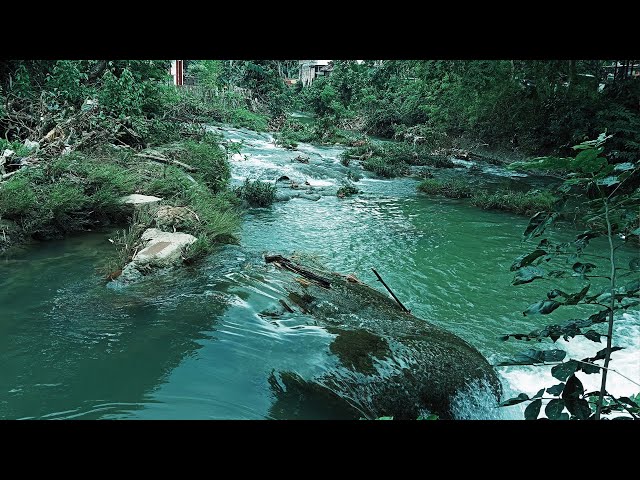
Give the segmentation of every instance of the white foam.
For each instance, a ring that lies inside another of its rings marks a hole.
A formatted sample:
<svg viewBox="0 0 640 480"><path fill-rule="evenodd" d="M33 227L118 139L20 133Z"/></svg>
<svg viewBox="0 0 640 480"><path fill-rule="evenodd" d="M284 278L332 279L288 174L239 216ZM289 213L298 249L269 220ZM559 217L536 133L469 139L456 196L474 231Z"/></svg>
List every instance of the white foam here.
<svg viewBox="0 0 640 480"><path fill-rule="evenodd" d="M614 326L613 345L624 347L624 349L613 353L611 357L610 368L635 381L640 383L640 312L628 312L617 318ZM510 398L522 392L531 396L536 394L539 390L560 383L551 373L551 366L523 366L515 367L499 368L505 388L504 398ZM595 343L580 336L568 341L559 338L554 347L565 350L567 354L566 359L572 358L577 360L594 355L599 350L605 348L604 339L602 343ZM607 376L607 391L615 396L629 396L640 392L640 387L617 373L610 371ZM576 376L580 379L586 391L596 391L600 389L601 374L587 374L577 371ZM512 411L514 418L518 418L517 411L522 413L528 402L507 408Z"/></svg>

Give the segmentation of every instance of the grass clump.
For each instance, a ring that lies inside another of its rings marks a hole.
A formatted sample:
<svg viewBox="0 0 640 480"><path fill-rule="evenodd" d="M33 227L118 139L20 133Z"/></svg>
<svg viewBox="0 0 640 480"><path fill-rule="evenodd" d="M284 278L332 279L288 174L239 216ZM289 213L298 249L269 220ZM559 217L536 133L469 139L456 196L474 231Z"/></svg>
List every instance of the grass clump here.
<svg viewBox="0 0 640 480"><path fill-rule="evenodd" d="M213 193L217 193L223 191L226 187L231 175L230 168L225 152L215 143L211 142L202 142L188 141L184 143L185 151L184 155L181 161L198 169L196 176L200 178Z"/></svg>
<svg viewBox="0 0 640 480"><path fill-rule="evenodd" d="M359 190L353 185L349 183L345 183L338 189L336 195L340 198L349 197L359 193Z"/></svg>
<svg viewBox="0 0 640 480"><path fill-rule="evenodd" d="M419 190L425 193L433 195L441 195L450 198L467 198L472 196L472 189L465 181L453 179L445 181L429 178L420 183L418 187Z"/></svg>
<svg viewBox="0 0 640 480"><path fill-rule="evenodd" d="M491 193L487 191L481 191L474 194L471 198L472 205L485 209L493 209L502 210L524 215L531 216L540 211L551 211L554 205L558 199L547 191L540 191L518 192L506 190L508 191L499 191Z"/></svg>
<svg viewBox="0 0 640 480"><path fill-rule="evenodd" d="M493 209L507 211L519 214L530 216L540 211L550 211L558 199L548 191L532 190L528 192L519 192L508 190L501 190L490 192L485 190L475 191L462 180L449 180L445 181L434 179L426 179L418 186L419 190L427 194L444 196L450 198L469 198L472 205L488 210Z"/></svg>
<svg viewBox="0 0 640 480"><path fill-rule="evenodd" d="M19 218L27 214L34 209L37 202L37 197L31 187L28 178L19 173L13 178L0 184L0 217L14 219Z"/></svg>
<svg viewBox="0 0 640 480"><path fill-rule="evenodd" d="M235 190L236 195L250 206L255 207L268 207L275 201L276 195L277 187L271 183L263 182L259 180L251 181L247 178L244 183Z"/></svg>

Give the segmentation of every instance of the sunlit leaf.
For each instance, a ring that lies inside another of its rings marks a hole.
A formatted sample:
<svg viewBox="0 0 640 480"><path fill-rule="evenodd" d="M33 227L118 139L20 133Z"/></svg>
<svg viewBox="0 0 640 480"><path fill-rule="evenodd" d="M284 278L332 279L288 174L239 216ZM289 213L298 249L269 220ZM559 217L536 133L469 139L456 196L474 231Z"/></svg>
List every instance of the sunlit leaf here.
<svg viewBox="0 0 640 480"><path fill-rule="evenodd" d="M633 163L627 162L623 163L617 164L613 167L615 171L624 171L631 170L635 167Z"/></svg>

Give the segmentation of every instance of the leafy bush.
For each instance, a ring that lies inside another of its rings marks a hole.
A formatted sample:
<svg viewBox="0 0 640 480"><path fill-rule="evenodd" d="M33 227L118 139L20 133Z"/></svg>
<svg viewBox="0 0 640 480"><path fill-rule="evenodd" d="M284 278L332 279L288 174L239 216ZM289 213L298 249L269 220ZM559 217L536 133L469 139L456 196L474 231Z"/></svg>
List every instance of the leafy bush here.
<svg viewBox="0 0 640 480"><path fill-rule="evenodd" d="M253 181L246 179L243 185L237 188L236 191L237 196L246 202L251 206L256 207L266 207L271 205L275 200L277 188L275 185L257 180Z"/></svg>
<svg viewBox="0 0 640 480"><path fill-rule="evenodd" d="M182 161L198 169L197 177L198 175L213 193L222 192L226 187L229 179L231 175L228 161L224 152L218 145L209 143L188 141L184 144L186 149L186 153L185 157Z"/></svg>
<svg viewBox="0 0 640 480"><path fill-rule="evenodd" d="M37 199L28 179L19 173L11 179L0 184L0 217L9 218L17 218L27 214L36 206Z"/></svg>

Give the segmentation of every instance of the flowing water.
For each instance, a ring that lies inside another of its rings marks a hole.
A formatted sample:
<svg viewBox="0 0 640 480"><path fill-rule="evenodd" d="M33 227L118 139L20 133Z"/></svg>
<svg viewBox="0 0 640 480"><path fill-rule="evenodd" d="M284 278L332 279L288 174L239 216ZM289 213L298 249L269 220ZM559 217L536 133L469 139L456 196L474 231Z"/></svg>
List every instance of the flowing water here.
<svg viewBox="0 0 640 480"><path fill-rule="evenodd" d="M416 192L417 179L378 180L364 175L357 185L362 194L341 200L334 195L349 170L337 160L342 148L301 145L298 153L275 148L270 135L226 128L223 133L228 140L243 142L242 155L233 156L233 182L239 184L246 178L274 181L284 174L302 186L308 182L314 191L267 208L247 211L240 234L240 245L226 245L200 265L153 276L126 287L104 283L96 272L102 257L110 253L109 235L96 233L45 243L0 260L0 418L262 419L267 418L350 418L344 405L311 398L301 407L294 392L284 392L278 372L294 372L305 379L333 368L336 359L327 348L334 337L301 313L270 317L263 312L279 308L278 300L286 294L282 285L268 275L261 257L266 252L311 254L332 270L352 274L380 289L370 268L374 266L413 314L457 334L480 350L492 364L534 345L498 339L502 333L526 332L551 322L575 318L575 309L559 309L549 316L522 316L524 308L544 297L550 285L544 281L513 287L509 265L528 248L519 241L528 219L502 212L482 211L463 201L431 197ZM612 355L612 367L637 381L640 376L640 320L637 310L623 314L616 323L616 343L627 348ZM454 400L457 418L522 418L523 405L498 409L483 385L471 385ZM499 367L506 397L522 391L531 394L556 383L546 367ZM535 184L535 179L512 176L502 168L483 164L477 177L484 183ZM580 359L603 347L578 338L558 344L572 356ZM609 391L623 396L637 393L640 388L617 374L609 375ZM576 233L567 227L550 231L553 239L571 239ZM600 375L579 375L587 388L596 388ZM448 175L464 175L469 165L462 161ZM618 250L626 261L638 253L631 248ZM280 196L300 194L279 183ZM605 242L594 241L590 251L606 251ZM302 152L310 157L309 165L293 160ZM578 279L562 284L574 292L580 285Z"/></svg>

